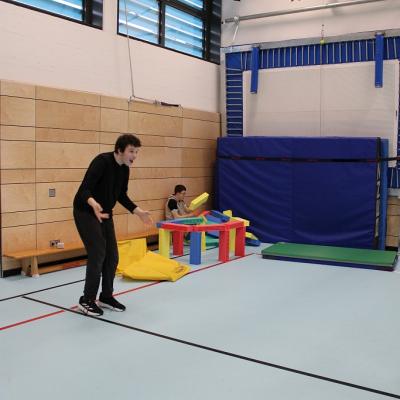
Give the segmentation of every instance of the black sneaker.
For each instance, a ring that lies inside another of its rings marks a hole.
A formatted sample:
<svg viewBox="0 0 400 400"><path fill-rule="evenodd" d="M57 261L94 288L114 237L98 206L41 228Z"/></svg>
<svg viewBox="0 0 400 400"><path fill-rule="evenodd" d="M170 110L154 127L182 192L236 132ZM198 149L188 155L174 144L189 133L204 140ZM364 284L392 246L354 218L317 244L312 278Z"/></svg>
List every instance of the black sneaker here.
<svg viewBox="0 0 400 400"><path fill-rule="evenodd" d="M98 303L100 307L111 309L111 310L120 312L125 311L126 307L122 304L117 301L114 297L105 297L100 294Z"/></svg>
<svg viewBox="0 0 400 400"><path fill-rule="evenodd" d="M94 316L99 316L103 315L103 310L97 306L96 302L93 300L86 300L82 295L79 300L78 308L82 311L81 312L87 315Z"/></svg>

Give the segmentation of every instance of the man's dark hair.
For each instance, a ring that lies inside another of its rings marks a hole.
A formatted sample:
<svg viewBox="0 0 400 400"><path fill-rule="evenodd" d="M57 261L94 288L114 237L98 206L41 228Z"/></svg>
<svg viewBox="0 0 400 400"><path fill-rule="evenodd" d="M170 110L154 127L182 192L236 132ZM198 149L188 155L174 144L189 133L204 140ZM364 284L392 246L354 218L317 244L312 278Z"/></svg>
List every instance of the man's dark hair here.
<svg viewBox="0 0 400 400"><path fill-rule="evenodd" d="M141 147L141 143L139 139L135 136L131 134L121 134L123 135L119 136L115 144L115 148L114 151L117 154L119 149L121 152L124 152L127 146L131 145L137 148Z"/></svg>
<svg viewBox="0 0 400 400"><path fill-rule="evenodd" d="M179 192L186 191L186 187L184 185L178 184L180 185L176 185L174 189L174 194L181 193Z"/></svg>

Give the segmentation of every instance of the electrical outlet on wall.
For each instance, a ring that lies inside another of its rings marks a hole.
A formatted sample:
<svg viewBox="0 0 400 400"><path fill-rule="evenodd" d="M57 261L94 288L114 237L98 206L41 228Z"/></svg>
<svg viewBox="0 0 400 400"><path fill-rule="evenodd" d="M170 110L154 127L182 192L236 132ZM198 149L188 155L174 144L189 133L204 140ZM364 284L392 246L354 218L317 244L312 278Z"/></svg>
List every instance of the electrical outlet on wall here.
<svg viewBox="0 0 400 400"><path fill-rule="evenodd" d="M60 240L56 239L58 240L50 240L50 247L57 247L57 244L60 243Z"/></svg>
<svg viewBox="0 0 400 400"><path fill-rule="evenodd" d="M56 189L54 188L49 188L49 197L56 197Z"/></svg>

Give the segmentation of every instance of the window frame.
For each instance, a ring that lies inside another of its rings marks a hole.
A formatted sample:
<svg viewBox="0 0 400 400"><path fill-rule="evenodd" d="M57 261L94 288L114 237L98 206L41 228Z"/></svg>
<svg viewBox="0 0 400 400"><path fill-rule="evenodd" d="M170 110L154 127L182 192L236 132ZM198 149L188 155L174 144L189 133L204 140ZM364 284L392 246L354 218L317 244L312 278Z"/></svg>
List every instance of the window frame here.
<svg viewBox="0 0 400 400"><path fill-rule="evenodd" d="M82 21L60 14L55 13L41 8L11 0L0 0L0 1L31 10L59 18L86 26L97 29L102 30L103 28L103 9L102 11L101 26L95 25L93 23L93 0L82 0L83 4ZM103 0L102 5L103 7Z"/></svg>
<svg viewBox="0 0 400 400"><path fill-rule="evenodd" d="M178 0L156 0L159 4L159 15L158 38L158 42L154 43L123 33L119 32L120 0L118 0L117 17L117 34L121 36L125 37L145 43L194 58L198 60L206 61L215 64L220 64L210 60L210 32L211 28L212 0L204 0L204 5L202 10L191 6ZM203 22L203 34L202 45L203 49L201 57L168 47L165 46L165 25L166 7L167 5L181 11L201 19Z"/></svg>

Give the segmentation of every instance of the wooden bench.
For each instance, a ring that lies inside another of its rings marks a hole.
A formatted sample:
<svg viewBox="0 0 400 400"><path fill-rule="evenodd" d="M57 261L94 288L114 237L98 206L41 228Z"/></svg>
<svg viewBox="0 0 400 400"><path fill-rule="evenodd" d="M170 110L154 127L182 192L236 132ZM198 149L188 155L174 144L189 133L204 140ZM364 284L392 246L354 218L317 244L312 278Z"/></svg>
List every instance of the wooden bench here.
<svg viewBox="0 0 400 400"><path fill-rule="evenodd" d="M39 277L39 272L38 257L48 255L62 254L73 251L84 250L83 243L76 243L66 244L63 249L55 248L35 249L4 253L3 256L22 261L22 269L21 273L25 275L29 275L33 277ZM158 235L158 228L152 228L150 230L118 236L117 241L142 238L149 238Z"/></svg>

